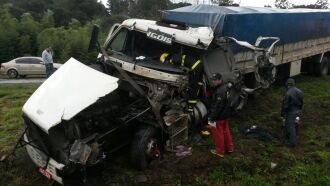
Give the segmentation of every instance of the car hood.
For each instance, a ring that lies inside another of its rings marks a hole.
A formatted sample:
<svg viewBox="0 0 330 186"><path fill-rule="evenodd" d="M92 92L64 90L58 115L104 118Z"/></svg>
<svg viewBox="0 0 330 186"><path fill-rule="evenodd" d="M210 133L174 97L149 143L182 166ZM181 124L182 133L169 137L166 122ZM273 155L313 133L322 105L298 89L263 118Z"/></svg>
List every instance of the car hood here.
<svg viewBox="0 0 330 186"><path fill-rule="evenodd" d="M63 120L69 120L84 109L96 102L99 99L112 92L118 88L117 78L105 74L91 68L81 63L73 58L71 58L39 87L30 97L23 107L23 113L33 121L37 125L47 133L48 133L49 129L59 124Z"/></svg>

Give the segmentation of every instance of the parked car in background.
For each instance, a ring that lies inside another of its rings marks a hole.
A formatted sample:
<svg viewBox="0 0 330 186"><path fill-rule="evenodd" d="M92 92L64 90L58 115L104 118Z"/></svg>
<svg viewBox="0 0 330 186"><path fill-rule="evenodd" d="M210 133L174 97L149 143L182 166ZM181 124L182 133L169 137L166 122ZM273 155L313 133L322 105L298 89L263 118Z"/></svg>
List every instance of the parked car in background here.
<svg viewBox="0 0 330 186"><path fill-rule="evenodd" d="M2 63L0 67L0 74L6 75L10 78L26 77L28 75L46 75L44 62L43 62L42 58L38 57L19 57L8 62ZM54 63L54 70L56 70L63 64Z"/></svg>

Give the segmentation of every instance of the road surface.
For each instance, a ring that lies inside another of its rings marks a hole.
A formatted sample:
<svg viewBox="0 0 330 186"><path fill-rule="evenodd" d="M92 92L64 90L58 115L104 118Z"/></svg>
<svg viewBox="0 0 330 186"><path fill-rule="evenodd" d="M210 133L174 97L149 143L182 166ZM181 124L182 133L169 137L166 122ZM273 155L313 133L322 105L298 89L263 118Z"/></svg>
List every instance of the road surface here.
<svg viewBox="0 0 330 186"><path fill-rule="evenodd" d="M0 81L0 85L3 84L40 84L42 83L47 79L43 78L32 78L16 79L2 79L1 77Z"/></svg>

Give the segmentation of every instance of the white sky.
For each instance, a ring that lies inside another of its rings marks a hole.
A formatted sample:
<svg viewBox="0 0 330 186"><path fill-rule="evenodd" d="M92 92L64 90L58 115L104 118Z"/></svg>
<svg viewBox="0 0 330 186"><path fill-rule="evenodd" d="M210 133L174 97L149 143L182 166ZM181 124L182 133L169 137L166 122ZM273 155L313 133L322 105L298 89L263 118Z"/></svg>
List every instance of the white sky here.
<svg viewBox="0 0 330 186"><path fill-rule="evenodd" d="M247 6L262 7L265 5L272 5L270 6L274 7L275 0L234 0L235 3L239 3L241 7L242 6ZM310 4L314 4L317 0L289 0L289 2L296 5L300 5L304 4L306 5ZM186 0L186 2L187 2L197 3L195 2L204 3L202 2L206 3L210 1L208 0ZM174 2L181 2L181 0L171 0ZM107 1L107 0L99 0L102 1L105 5Z"/></svg>

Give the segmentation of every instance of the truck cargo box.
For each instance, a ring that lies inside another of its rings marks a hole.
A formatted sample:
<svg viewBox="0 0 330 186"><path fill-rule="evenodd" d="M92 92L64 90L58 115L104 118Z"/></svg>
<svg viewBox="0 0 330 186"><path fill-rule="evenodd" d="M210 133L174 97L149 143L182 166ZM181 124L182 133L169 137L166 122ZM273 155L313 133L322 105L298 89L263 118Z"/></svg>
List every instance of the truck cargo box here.
<svg viewBox="0 0 330 186"><path fill-rule="evenodd" d="M212 5L194 5L171 10L167 10L162 12L161 20L168 22L182 23L192 27L203 26L211 27L214 31L215 37L233 37L238 40L247 41L250 43L254 43L259 36L266 36L279 37L281 40L281 44L285 44L326 37L330 35L330 10L300 9L291 9L287 10L267 8L241 7L224 7Z"/></svg>

